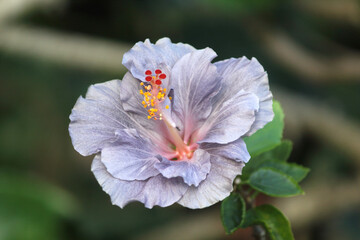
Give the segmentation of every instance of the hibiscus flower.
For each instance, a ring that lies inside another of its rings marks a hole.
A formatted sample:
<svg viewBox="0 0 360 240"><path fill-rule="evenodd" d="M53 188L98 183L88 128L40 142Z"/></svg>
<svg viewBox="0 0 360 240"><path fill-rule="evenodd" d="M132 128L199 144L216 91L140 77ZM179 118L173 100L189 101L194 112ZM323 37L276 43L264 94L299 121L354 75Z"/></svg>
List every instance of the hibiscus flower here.
<svg viewBox="0 0 360 240"><path fill-rule="evenodd" d="M148 40L138 43L123 56L123 64L128 70L122 80L114 80L90 86L84 99L81 95L75 105L70 116L69 130L74 148L82 155L86 156L96 154L92 164L92 171L105 192L110 195L112 203L121 207L132 201L141 201L148 209L156 205L164 207L177 203L188 208L202 208L207 207L227 197L233 189L233 181L250 157L243 138L251 135L273 119L272 96L269 87L267 74L256 59L234 58L212 63L217 54L210 48L198 50L187 44L180 43L174 44L167 38L163 38L153 44Z"/></svg>

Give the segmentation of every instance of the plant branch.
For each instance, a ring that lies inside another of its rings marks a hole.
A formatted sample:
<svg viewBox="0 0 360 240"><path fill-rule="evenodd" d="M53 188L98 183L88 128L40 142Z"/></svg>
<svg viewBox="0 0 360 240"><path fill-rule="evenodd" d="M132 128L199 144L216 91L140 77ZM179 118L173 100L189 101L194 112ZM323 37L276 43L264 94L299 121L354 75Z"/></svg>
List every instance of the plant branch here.
<svg viewBox="0 0 360 240"><path fill-rule="evenodd" d="M268 239L266 237L266 231L262 225L255 225L253 228L253 235L256 240L264 240Z"/></svg>
<svg viewBox="0 0 360 240"><path fill-rule="evenodd" d="M244 199L246 204L246 209L248 210L256 207L256 203L255 200L258 193L257 191L253 192L252 192L248 190L244 190L242 186L238 186L238 190ZM266 240L266 232L265 228L261 225L257 225L253 226L253 236L255 240Z"/></svg>

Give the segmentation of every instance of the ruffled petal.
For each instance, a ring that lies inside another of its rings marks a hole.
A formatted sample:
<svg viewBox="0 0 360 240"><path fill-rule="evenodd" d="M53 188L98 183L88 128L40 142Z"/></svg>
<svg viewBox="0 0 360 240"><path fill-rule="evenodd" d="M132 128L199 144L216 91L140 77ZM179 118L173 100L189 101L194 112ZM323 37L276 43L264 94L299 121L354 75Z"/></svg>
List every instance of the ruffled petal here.
<svg viewBox="0 0 360 240"><path fill-rule="evenodd" d="M242 91L241 91L227 98L227 100L215 106L214 109L209 117L195 135L195 138L201 140L198 142L213 142L223 144L231 142L236 140L248 132L255 121L255 113L258 109L259 105L258 99L255 94Z"/></svg>
<svg viewBox="0 0 360 240"><path fill-rule="evenodd" d="M161 162L155 164L155 168L165 177L167 178L182 177L185 183L189 185L189 186L193 185L196 187L205 179L210 170L211 165L210 160L210 154L203 150L199 149L195 151L193 157L189 160L183 160L171 161L165 158L162 159Z"/></svg>
<svg viewBox="0 0 360 240"><path fill-rule="evenodd" d="M184 141L187 142L194 129L195 129L207 118L211 111L212 107L212 99L218 92L221 87L216 68L211 62L217 55L212 49L208 48L202 50L198 50L190 53L181 58L174 66L172 70L172 76L171 83L174 90L174 102L172 109L178 120L177 122L184 136Z"/></svg>
<svg viewBox="0 0 360 240"><path fill-rule="evenodd" d="M203 149L213 155L215 155L223 157L234 160L238 162L242 162L247 163L250 159L250 155L248 151L245 143L243 139L240 138L235 141L227 144L209 143L202 143L200 146L201 149Z"/></svg>
<svg viewBox="0 0 360 240"><path fill-rule="evenodd" d="M112 203L122 208L127 204L134 201L138 201L144 203L145 207L150 208L156 205L163 207L171 205L180 199L188 187L186 184L184 184L181 178L176 178L170 179L164 178L161 174L144 181L126 181L115 178L107 172L106 168L100 159L100 155L96 155L93 161L91 169L100 185L106 193L110 195Z"/></svg>
<svg viewBox="0 0 360 240"><path fill-rule="evenodd" d="M74 107L70 116L70 121L69 130L74 148L81 154L85 156L99 152L106 145L116 140L116 136L115 132L117 129L134 128L134 120L124 111L120 98L120 80L113 80L104 83L92 85L89 88L85 98L79 97Z"/></svg>
<svg viewBox="0 0 360 240"><path fill-rule="evenodd" d="M245 57L237 59L233 58L215 63L218 69L219 74L223 77L223 81L227 91L223 94L232 95L241 90L255 94L259 99L259 109L255 116L255 121L253 125L246 135L249 136L256 132L259 128L260 129L273 119L274 115L272 107L272 94L269 89L268 76L259 62L254 57L250 60Z"/></svg>
<svg viewBox="0 0 360 240"><path fill-rule="evenodd" d="M197 50L188 44L178 43L175 44L171 42L169 38L162 38L157 41L156 44L152 44L147 38L144 42L138 42L131 50L124 54L123 58L122 63L131 73L134 77L140 80L144 81L144 74L146 70L150 70L154 71L155 69L159 68L160 64L165 64L171 69L176 62L183 56L188 53Z"/></svg>
<svg viewBox="0 0 360 240"><path fill-rule="evenodd" d="M213 155L211 157L211 168L210 172L204 181L200 183L199 187L191 187L186 191L184 195L178 202L181 205L193 209L204 208L214 204L226 198L230 194L233 189L233 181L237 175L241 174L241 171L245 163L233 161L225 158Z"/></svg>
<svg viewBox="0 0 360 240"><path fill-rule="evenodd" d="M116 178L123 180L145 180L151 177L158 175L159 171L153 166L160 161L152 146L137 134L136 130L130 129L124 129L116 132L119 139L110 146L104 148L101 153L101 160L110 174Z"/></svg>

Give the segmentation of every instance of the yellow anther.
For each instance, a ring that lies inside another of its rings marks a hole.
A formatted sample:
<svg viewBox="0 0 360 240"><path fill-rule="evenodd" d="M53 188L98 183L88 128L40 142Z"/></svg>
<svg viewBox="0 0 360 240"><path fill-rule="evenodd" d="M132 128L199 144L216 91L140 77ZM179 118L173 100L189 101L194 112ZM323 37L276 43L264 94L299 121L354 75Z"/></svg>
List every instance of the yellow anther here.
<svg viewBox="0 0 360 240"><path fill-rule="evenodd" d="M141 102L148 114L147 118L150 119L158 120L162 120L163 118L162 110L157 108L161 102L163 102L167 94L166 95L167 90L166 88L162 88L161 84L156 84L157 80L160 80L159 75L158 73L156 76L152 76L152 77L151 81L145 82L140 82L141 87L142 86L141 90L139 90L140 94L143 95L143 100L142 98ZM170 109L168 105L166 105L166 109Z"/></svg>
<svg viewBox="0 0 360 240"><path fill-rule="evenodd" d="M169 100L172 100L172 97L169 97Z"/></svg>

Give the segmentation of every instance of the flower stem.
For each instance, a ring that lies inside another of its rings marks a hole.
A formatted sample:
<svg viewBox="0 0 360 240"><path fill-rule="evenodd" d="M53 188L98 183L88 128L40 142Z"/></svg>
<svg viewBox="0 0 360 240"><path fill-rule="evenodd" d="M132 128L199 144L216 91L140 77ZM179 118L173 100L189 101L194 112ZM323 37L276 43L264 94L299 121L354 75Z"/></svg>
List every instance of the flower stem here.
<svg viewBox="0 0 360 240"><path fill-rule="evenodd" d="M266 235L266 231L262 225L255 225L253 228L253 235L256 240L267 240Z"/></svg>
<svg viewBox="0 0 360 240"><path fill-rule="evenodd" d="M256 204L255 199L259 192L257 191L250 193L252 192L248 190L244 190L244 189L243 185L238 185L237 187L238 192L241 194L245 201L246 205L246 209L248 210L256 207ZM265 228L261 225L254 225L253 228L253 236L255 240L267 240L266 232Z"/></svg>

